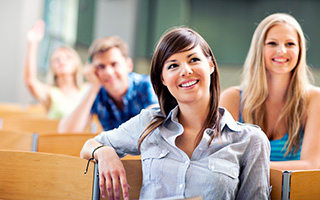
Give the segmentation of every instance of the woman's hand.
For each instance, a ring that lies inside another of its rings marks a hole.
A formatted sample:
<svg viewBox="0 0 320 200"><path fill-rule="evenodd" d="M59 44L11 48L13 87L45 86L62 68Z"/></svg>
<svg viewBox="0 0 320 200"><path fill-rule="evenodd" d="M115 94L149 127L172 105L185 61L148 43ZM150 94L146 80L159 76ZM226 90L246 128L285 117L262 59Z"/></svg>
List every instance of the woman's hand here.
<svg viewBox="0 0 320 200"><path fill-rule="evenodd" d="M45 22L43 20L39 19L29 31L28 30L27 38L29 42L33 42L38 43L43 39L45 31Z"/></svg>
<svg viewBox="0 0 320 200"><path fill-rule="evenodd" d="M98 160L99 174L99 184L102 197L105 198L106 196L106 190L110 200L116 199L120 199L120 187L122 188L123 194L123 199L129 199L129 189L130 187L127 182L126 173L123 165L120 159L113 148L106 146L95 151L94 157Z"/></svg>

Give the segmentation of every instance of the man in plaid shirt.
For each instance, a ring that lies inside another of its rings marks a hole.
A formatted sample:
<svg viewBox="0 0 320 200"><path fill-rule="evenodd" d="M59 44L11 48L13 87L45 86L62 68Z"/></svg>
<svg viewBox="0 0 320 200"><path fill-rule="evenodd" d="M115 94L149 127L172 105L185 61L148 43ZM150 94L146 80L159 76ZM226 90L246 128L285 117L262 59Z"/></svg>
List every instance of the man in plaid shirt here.
<svg viewBox="0 0 320 200"><path fill-rule="evenodd" d="M95 40L89 50L90 57L84 71L87 79L90 85L86 94L75 110L69 115L65 117L60 121L59 128L59 132L83 132L92 119L93 114L97 114L100 122L104 130L109 130L117 127L121 124L139 113L142 109L152 107L157 105L157 99L150 82L149 75L143 75L132 72L133 67L133 63L131 59L128 55L128 47L126 43L116 35Z"/></svg>

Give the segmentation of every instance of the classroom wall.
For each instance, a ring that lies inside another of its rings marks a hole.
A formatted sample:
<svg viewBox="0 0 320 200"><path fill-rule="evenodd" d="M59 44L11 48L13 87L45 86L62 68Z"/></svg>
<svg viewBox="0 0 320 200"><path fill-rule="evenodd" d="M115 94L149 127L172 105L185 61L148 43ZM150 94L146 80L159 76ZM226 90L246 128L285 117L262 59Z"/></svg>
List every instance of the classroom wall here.
<svg viewBox="0 0 320 200"><path fill-rule="evenodd" d="M95 39L112 35L117 35L121 37L125 41L129 44L130 55L133 55L135 35L136 20L138 0L111 0L113 1L97 0L96 3L96 8L94 26L94 39Z"/></svg>
<svg viewBox="0 0 320 200"><path fill-rule="evenodd" d="M38 18L42 16L43 0L9 0L11 1L4 0L0 0L0 25L1 29L0 34L0 46L1 44L0 53L0 101L27 103L32 101L31 95L29 93L26 89L23 79L23 67L26 44L26 32L35 21Z"/></svg>

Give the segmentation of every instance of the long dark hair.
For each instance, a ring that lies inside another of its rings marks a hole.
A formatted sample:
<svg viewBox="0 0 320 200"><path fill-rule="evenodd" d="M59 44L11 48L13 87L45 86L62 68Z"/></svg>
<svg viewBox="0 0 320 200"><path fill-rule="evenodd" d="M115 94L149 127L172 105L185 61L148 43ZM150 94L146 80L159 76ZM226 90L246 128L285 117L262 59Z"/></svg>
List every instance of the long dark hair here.
<svg viewBox="0 0 320 200"><path fill-rule="evenodd" d="M210 75L211 79L210 90L210 104L207 116L201 130L200 129L197 145L200 141L200 137L206 128L216 128L216 133L211 135L213 140L214 135L220 135L220 114L218 109L220 93L220 80L217 65L212 50L205 40L196 32L190 28L180 27L175 27L164 34L159 41L154 53L151 64L151 70L150 74L152 85L157 96L160 105L161 115L155 117L142 134L139 141L139 147L144 139L155 129L162 124L172 109L177 106L177 101L162 82L162 72L165 61L171 56L176 53L184 52L192 49L199 45L201 48L203 53L206 57L211 59L215 67L215 71Z"/></svg>

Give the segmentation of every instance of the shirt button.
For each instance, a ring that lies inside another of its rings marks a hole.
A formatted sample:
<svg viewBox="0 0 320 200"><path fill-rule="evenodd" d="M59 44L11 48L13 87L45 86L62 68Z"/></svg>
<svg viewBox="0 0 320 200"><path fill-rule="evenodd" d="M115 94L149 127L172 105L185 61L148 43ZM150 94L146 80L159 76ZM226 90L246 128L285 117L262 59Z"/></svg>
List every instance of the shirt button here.
<svg viewBox="0 0 320 200"><path fill-rule="evenodd" d="M216 167L212 164L210 167L211 170L213 171L215 168Z"/></svg>
<svg viewBox="0 0 320 200"><path fill-rule="evenodd" d="M163 157L165 155L162 153L161 152L160 157Z"/></svg>
<svg viewBox="0 0 320 200"><path fill-rule="evenodd" d="M198 149L201 151L204 149L201 147Z"/></svg>
<svg viewBox="0 0 320 200"><path fill-rule="evenodd" d="M182 189L183 188L183 184L179 184L179 188Z"/></svg>

